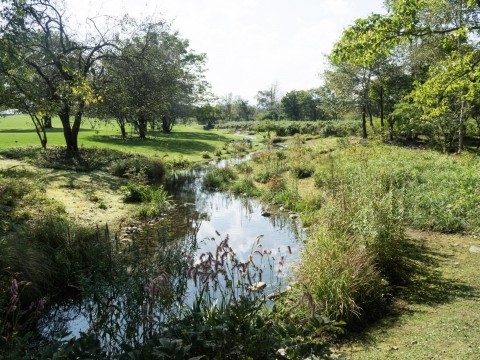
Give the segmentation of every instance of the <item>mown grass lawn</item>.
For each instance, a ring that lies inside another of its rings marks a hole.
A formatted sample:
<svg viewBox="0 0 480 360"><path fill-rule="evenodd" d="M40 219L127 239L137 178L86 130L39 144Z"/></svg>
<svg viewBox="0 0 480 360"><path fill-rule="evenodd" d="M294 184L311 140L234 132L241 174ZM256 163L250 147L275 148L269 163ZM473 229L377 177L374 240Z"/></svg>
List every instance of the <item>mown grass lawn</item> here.
<svg viewBox="0 0 480 360"><path fill-rule="evenodd" d="M389 359L480 359L480 278L478 272L480 268L480 253L470 253L470 246L480 246L480 241L476 238L450 234L443 234L428 232L410 231L411 251L409 260L415 268L412 282L402 290L393 313L360 334L352 335L356 339L342 346L341 351L347 359L360 359L364 360Z"/></svg>
<svg viewBox="0 0 480 360"><path fill-rule="evenodd" d="M132 129L127 129L130 136L126 139L121 139L118 127L113 124L106 124L97 122L90 119L84 119L79 136L79 146L86 147L108 148L121 151L132 152L169 159L180 158L191 161L200 160L205 152L211 153L223 147L225 143L241 137L222 131L214 130L205 131L200 125L187 125L179 124L175 126L171 134L165 134L159 131L150 131L146 139L140 139L134 134ZM40 146L40 142L28 115L14 115L0 118L0 149L27 146ZM65 145L63 131L59 119L53 119L53 128L47 131L48 145Z"/></svg>

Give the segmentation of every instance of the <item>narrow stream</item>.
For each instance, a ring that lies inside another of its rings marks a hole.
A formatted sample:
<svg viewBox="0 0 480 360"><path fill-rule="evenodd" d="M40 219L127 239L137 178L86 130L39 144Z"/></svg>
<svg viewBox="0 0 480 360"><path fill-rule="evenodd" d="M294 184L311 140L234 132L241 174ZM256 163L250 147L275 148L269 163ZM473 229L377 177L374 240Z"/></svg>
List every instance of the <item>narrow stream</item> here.
<svg viewBox="0 0 480 360"><path fill-rule="evenodd" d="M255 199L240 197L227 193L206 191L202 186L203 177L208 170L217 167L233 166L238 163L249 159L245 158L225 161L210 164L207 168L176 173L166 182L166 188L172 196L174 205L167 217L170 226L168 237L177 241L188 241L194 237L196 242L196 250L194 255L197 259L201 254L210 252L214 253L219 242L228 236L230 246L240 261L248 261L249 256L260 247L262 251L266 250L271 252L274 259L286 258L289 263L294 262L298 255L302 243L303 233L298 220L290 218L288 213L284 213L272 211L270 216L261 216L265 205ZM59 332L68 333L68 337L79 336L81 332L87 332L91 325L91 318L82 302L74 301L53 306L50 312L39 324L40 331L48 338L58 338ZM284 266L282 273L275 276L285 276L288 272L288 266ZM267 284L266 292L272 292L271 284ZM150 229L161 226L162 220L156 225L152 225Z"/></svg>

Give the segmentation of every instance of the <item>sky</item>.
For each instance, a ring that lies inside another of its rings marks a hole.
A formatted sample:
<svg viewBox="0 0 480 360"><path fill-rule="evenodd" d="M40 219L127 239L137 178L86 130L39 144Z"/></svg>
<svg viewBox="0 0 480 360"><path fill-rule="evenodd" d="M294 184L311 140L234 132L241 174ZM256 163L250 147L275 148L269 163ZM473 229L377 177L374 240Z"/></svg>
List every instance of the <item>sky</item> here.
<svg viewBox="0 0 480 360"><path fill-rule="evenodd" d="M325 66L325 55L329 53L335 41L339 39L343 30L357 18L365 17L373 13L383 13L383 0L66 0L68 11L74 14L80 20L99 15L121 16L126 13L136 17L155 16L173 21L173 29L178 30L182 37L188 39L193 51L207 54L206 79L212 86L212 93L221 98L229 93L253 101L257 91L268 89L275 82L283 95L289 91L314 88L321 85L321 74Z"/></svg>

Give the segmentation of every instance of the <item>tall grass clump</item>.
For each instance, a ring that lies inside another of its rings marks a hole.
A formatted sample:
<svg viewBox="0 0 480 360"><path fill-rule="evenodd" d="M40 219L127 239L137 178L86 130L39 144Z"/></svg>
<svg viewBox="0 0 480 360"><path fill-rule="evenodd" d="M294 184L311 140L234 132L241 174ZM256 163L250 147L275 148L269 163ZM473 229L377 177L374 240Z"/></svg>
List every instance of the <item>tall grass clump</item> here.
<svg viewBox="0 0 480 360"><path fill-rule="evenodd" d="M223 168L217 168L206 173L203 179L203 186L207 189L211 190L222 189L226 189L233 180L236 180L237 176L233 169L228 167Z"/></svg>
<svg viewBox="0 0 480 360"><path fill-rule="evenodd" d="M254 197L260 195L260 191L259 190L251 179L238 179L230 188L230 189L233 193L248 196Z"/></svg>
<svg viewBox="0 0 480 360"><path fill-rule="evenodd" d="M327 316L352 323L376 316L386 303L389 286L397 285L404 278L402 253L405 221L403 206L403 193L389 184L389 180L378 179L378 174L367 162L353 163L343 162L339 159L330 158L316 173L316 184L323 190L322 207L314 213L318 220L311 231L297 274L297 279L313 297L318 306Z"/></svg>
<svg viewBox="0 0 480 360"><path fill-rule="evenodd" d="M79 286L82 278L97 274L107 274L110 268L111 251L108 237L97 229L80 226L65 218L57 215L53 215L22 227L0 239L0 288L1 292L0 303L0 335L8 339L27 330L37 311L42 310L44 303L48 300Z"/></svg>

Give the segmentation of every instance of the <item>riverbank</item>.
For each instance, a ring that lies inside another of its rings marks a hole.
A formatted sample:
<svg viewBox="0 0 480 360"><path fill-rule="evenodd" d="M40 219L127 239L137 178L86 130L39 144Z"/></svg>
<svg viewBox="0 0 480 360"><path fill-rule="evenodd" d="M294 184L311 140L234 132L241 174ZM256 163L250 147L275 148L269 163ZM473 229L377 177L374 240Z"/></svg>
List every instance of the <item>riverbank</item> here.
<svg viewBox="0 0 480 360"><path fill-rule="evenodd" d="M341 312L328 314L333 320L342 320L346 316L349 333L333 347L334 354L354 359L399 358L476 358L479 338L475 331L479 320L473 313L479 298L479 285L476 274L480 260L475 251L479 226L477 206L480 202L478 160L474 155L448 156L431 151L390 146L356 139L309 138L298 136L281 139L282 148L253 154L252 161L229 167L238 177L230 177L228 188L239 194L240 207L233 206L228 194L216 203L208 205L207 199L216 197L215 191L198 197L198 203L189 196L182 200L186 205L171 210L181 216L187 211L192 222L183 224L179 217L173 225L182 231L215 217L209 210L217 209L230 221L245 211L245 216L285 226L276 217L276 209L281 209L284 221L291 222L300 219L310 230L309 243L313 261L301 260L313 267L304 270L302 280L312 274L325 274L318 266L333 269L340 275L363 269L371 270L376 282L363 281L356 283L349 276L341 278L351 287L336 300L349 304L350 295L354 301L364 301L362 286L367 285L371 295L365 304L359 302ZM98 170L83 172L38 168L20 160L2 159L3 174L13 177L19 185L15 191L24 195L27 188L33 189L37 195L23 199L14 215L30 222L25 210L41 214L47 207L40 201L23 202L46 197L48 205L72 215L88 225L89 221L129 223L124 216L138 205L122 203L118 189L129 180ZM282 349L297 354L314 350L326 356L330 345L324 336L339 325L323 318L310 317L313 310L324 309L322 293L298 287L290 295L278 302L275 314L260 312L255 301L246 303L242 311L257 309L244 319L226 318L226 306L209 324L211 330L220 323L247 327L258 340L275 324L285 333L268 333L268 342L263 350L271 355ZM242 239L259 237L257 255L262 258L276 247L259 240L265 231L255 224L249 226L250 233L235 233L228 224L209 226L201 237L214 236L217 241L210 251L214 257L216 247L232 233ZM112 272L110 254L122 254L110 242L98 253L97 260L102 262L100 272ZM144 243L134 244L128 238L128 256L151 256L151 247ZM271 208L250 205L249 195L254 195L272 204ZM258 261L245 255L237 260L246 266L256 266ZM119 274L128 275L131 271L122 255ZM149 282L143 277L137 290L139 296ZM302 322L302 332L288 330L297 322ZM295 248L285 246L277 262ZM471 235L446 235L431 230L462 233ZM260 318L266 326L259 330L255 324ZM192 338L178 338L186 347ZM160 262L158 272L166 271L166 264ZM328 283L321 289L334 289L335 284ZM236 220L240 227L247 226L246 220ZM367 321L356 322L357 317L367 316ZM245 254L256 249L248 244ZM194 212L198 206L205 206L205 210ZM372 315L368 309L383 310ZM406 230L407 225L421 230ZM310 276L311 281L317 281L320 277ZM329 276L324 279L337 280L336 276ZM246 346L240 338L238 345ZM205 153L204 161L211 160ZM369 308L374 303L382 306ZM378 269L379 260L385 260Z"/></svg>

